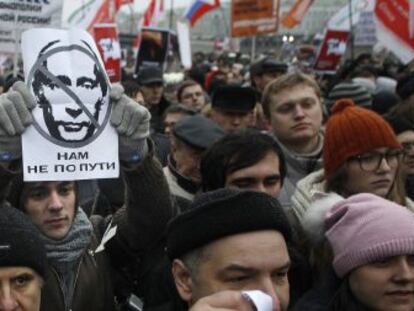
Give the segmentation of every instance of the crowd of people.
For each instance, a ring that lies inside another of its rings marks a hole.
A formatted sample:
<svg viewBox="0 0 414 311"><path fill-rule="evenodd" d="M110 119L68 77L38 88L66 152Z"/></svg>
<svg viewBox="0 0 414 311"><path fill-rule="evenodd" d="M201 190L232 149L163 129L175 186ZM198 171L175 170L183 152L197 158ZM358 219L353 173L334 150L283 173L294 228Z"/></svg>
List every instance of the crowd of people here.
<svg viewBox="0 0 414 311"><path fill-rule="evenodd" d="M3 75L0 97L0 311L89 310L209 311L230 310L262 310L249 293L259 291L271 298L273 311L414 311L414 71L411 67L375 57L368 52L344 63L334 75L314 73L311 67L301 68L266 54L251 62L236 53L224 53L214 59L207 59L199 52L191 69L184 72L182 81L169 84L161 68L150 65L131 75L124 67L122 81L109 89L112 111L109 121L118 133L121 177L117 179L29 182L23 181L21 136L33 122L32 111L48 88L59 88L57 84L39 87L38 94L31 93L22 76ZM76 119L81 112L66 108L68 116ZM96 70L92 83L101 83ZM53 102L44 110L53 115Z"/></svg>

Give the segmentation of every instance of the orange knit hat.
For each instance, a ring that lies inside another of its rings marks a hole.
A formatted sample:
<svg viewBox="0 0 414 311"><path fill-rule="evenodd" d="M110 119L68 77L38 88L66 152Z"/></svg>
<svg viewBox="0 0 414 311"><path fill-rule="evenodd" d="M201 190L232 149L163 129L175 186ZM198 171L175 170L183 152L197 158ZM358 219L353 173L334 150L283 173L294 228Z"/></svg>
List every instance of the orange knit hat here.
<svg viewBox="0 0 414 311"><path fill-rule="evenodd" d="M327 122L323 150L323 159L325 175L328 178L344 163L351 157L363 153L379 148L387 147L392 148L401 148L394 132L388 123L378 114L370 110L355 105L351 99L340 99L334 105L331 111L332 115Z"/></svg>

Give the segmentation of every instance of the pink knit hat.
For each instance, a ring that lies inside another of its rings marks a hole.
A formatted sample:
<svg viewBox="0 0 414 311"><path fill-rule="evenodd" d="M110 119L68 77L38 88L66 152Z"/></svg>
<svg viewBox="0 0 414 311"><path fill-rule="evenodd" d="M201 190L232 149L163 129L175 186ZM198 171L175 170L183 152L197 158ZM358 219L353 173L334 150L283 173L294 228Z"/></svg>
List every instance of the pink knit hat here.
<svg viewBox="0 0 414 311"><path fill-rule="evenodd" d="M402 206L374 195L365 193L352 196L334 205L327 213L325 219L326 236L333 250L334 255L333 266L337 275L341 278L354 269L360 266L379 260L394 256L410 254L414 254L414 214Z"/></svg>

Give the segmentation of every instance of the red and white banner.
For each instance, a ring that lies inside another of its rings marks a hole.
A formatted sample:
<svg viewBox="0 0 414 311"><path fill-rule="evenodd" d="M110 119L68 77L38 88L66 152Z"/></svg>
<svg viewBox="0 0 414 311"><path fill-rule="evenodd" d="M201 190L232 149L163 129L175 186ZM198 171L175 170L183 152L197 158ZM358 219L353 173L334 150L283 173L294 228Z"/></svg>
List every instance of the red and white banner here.
<svg viewBox="0 0 414 311"><path fill-rule="evenodd" d="M314 67L315 71L330 73L335 72L340 61L343 55L345 54L349 33L348 31L334 30L329 30L329 29L325 32L325 36L317 57L315 63Z"/></svg>
<svg viewBox="0 0 414 311"><path fill-rule="evenodd" d="M94 38L99 51L105 66L106 71L111 82L121 82L121 52L117 29L116 24L95 24L94 27Z"/></svg>
<svg viewBox="0 0 414 311"><path fill-rule="evenodd" d="M233 0L231 6L231 37L255 36L265 34L276 33L278 28L279 20L279 0Z"/></svg>
<svg viewBox="0 0 414 311"><path fill-rule="evenodd" d="M88 1L82 0L65 0L63 8L62 19L62 26L66 28L78 28L85 29L93 35L93 29L95 24L106 23L114 23L117 9L118 0L92 0Z"/></svg>
<svg viewBox="0 0 414 311"><path fill-rule="evenodd" d="M297 0L296 2L290 10L282 17L281 22L284 27L289 28L293 28L298 25L302 22L311 5L313 4L314 0Z"/></svg>
<svg viewBox="0 0 414 311"><path fill-rule="evenodd" d="M116 11L118 11L122 5L131 4L133 4L134 0L115 0Z"/></svg>
<svg viewBox="0 0 414 311"><path fill-rule="evenodd" d="M144 14L142 24L143 27L156 27L161 18L164 11L164 5L163 0L151 0Z"/></svg>
<svg viewBox="0 0 414 311"><path fill-rule="evenodd" d="M407 63L414 59L414 22L413 20L414 16L414 6L412 0L377 0L375 8L376 26L378 41L391 50L402 62Z"/></svg>

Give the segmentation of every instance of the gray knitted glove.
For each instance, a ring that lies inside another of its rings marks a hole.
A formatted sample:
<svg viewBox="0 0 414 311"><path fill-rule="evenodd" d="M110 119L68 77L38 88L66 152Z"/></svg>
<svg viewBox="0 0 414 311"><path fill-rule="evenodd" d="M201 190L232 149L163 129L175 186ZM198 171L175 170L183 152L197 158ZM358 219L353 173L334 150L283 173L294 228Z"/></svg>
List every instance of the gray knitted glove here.
<svg viewBox="0 0 414 311"><path fill-rule="evenodd" d="M21 135L24 131L33 121L31 111L37 103L26 86L23 81L17 81L7 93L0 95L0 161L10 161L21 157Z"/></svg>
<svg viewBox="0 0 414 311"><path fill-rule="evenodd" d="M119 150L120 160L128 162L137 162L144 158L148 151L147 139L150 133L150 112L143 106L139 104L124 94L124 88L120 85L113 85L111 91L110 96L113 107L112 110L111 123L116 129L119 135Z"/></svg>

